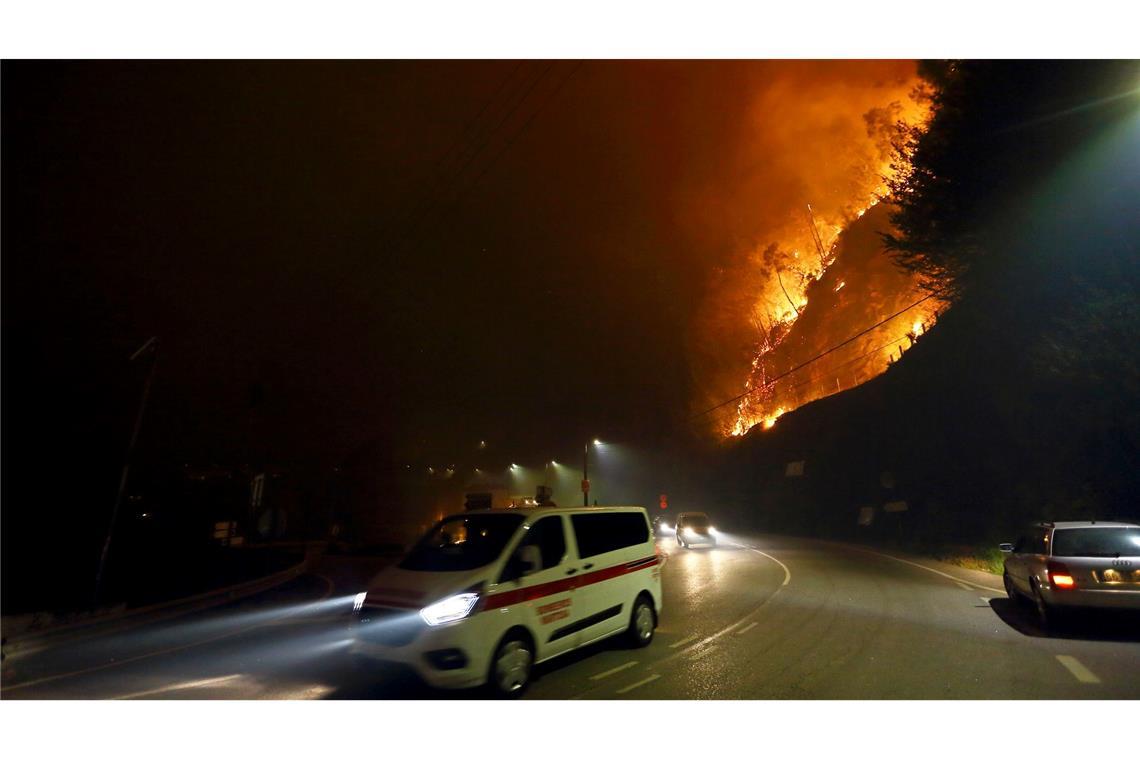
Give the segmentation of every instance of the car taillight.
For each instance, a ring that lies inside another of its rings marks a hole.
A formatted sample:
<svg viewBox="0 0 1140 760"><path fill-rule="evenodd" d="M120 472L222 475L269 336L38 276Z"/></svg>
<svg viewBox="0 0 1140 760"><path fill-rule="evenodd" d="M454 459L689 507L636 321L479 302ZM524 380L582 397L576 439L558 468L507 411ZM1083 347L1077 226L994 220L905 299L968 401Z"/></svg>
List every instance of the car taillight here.
<svg viewBox="0 0 1140 760"><path fill-rule="evenodd" d="M1067 566L1059 562L1049 561L1047 567L1048 577L1051 585L1057 588L1064 589L1075 587L1075 581Z"/></svg>

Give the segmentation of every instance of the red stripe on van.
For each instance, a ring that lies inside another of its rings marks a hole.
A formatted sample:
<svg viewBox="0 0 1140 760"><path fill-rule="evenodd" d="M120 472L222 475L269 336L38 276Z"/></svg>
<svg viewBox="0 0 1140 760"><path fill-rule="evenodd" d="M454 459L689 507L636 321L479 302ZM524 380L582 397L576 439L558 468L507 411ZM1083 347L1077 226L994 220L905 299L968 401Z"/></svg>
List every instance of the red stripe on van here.
<svg viewBox="0 0 1140 760"><path fill-rule="evenodd" d="M482 610L490 610L530 601L611 579L615 577L653 567L659 564L659 557L651 556L636 561L610 567L575 577L570 577L526 588L491 595L485 598Z"/></svg>

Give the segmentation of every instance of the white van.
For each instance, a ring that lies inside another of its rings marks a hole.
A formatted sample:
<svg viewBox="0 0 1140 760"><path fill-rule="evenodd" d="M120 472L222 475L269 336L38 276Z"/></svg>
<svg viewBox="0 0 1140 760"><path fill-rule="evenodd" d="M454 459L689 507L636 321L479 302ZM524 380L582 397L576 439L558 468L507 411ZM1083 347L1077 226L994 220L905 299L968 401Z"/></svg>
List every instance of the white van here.
<svg viewBox="0 0 1140 760"><path fill-rule="evenodd" d="M430 686L456 689L486 684L496 694L515 697L527 688L533 665L605 638L625 632L633 646L646 646L652 641L662 603L659 558L645 509L640 507L541 508L472 510L440 520L398 564L381 572L355 600L353 652L413 667Z"/></svg>

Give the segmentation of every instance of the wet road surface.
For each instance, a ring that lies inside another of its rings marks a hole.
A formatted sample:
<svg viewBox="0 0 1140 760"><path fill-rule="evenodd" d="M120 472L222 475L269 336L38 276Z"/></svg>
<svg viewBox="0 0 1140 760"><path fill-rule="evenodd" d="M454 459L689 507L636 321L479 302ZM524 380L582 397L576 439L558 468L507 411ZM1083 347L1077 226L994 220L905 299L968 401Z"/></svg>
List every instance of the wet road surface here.
<svg viewBox="0 0 1140 760"><path fill-rule="evenodd" d="M662 573L665 602L655 642L646 649L629 649L619 640L605 641L538 667L527 699L1027 699L1140 698L1140 629L1134 617L1102 616L1049 633L1038 628L1031 611L1006 599L999 577L920 559L891 556L847 545L771 536L730 536L716 549L683 550L667 537L660 543L669 556ZM110 634L57 643L48 648L19 652L5 660L0 698L9 699L342 699L479 698L480 692L436 692L396 669L360 662L349 655L346 622L351 599L379 564L377 560L329 557L319 573L226 607Z"/></svg>

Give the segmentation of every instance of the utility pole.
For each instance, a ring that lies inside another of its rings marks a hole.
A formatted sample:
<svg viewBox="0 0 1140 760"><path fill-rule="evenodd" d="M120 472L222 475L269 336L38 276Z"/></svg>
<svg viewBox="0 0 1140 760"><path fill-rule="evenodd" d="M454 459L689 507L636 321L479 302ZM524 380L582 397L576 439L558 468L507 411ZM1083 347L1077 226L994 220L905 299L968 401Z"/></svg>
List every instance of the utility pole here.
<svg viewBox="0 0 1140 760"><path fill-rule="evenodd" d="M589 443L588 439L584 447L583 472L583 480L582 484L583 496L583 503L584 507L589 507L589 490L588 467L588 457Z"/></svg>
<svg viewBox="0 0 1140 760"><path fill-rule="evenodd" d="M146 377L126 453L117 494L106 538L102 548L95 583L93 599L93 607L98 605L105 567L118 515L125 493L133 452L137 441L157 364L158 337L152 337L131 355L129 361L132 362L148 352L152 355L151 364Z"/></svg>

